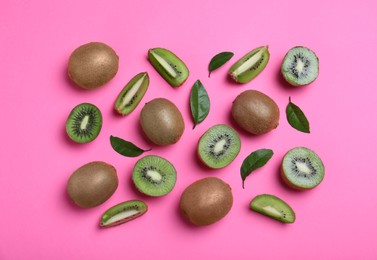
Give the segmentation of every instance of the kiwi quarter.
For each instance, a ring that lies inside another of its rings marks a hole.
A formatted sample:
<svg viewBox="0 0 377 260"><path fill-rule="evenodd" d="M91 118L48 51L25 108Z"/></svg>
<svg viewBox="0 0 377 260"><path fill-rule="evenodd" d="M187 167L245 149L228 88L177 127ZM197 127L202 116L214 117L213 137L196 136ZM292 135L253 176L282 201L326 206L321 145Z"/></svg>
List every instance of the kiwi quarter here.
<svg viewBox="0 0 377 260"><path fill-rule="evenodd" d="M319 156L313 151L308 148L302 147L298 147L292 149L286 153L282 161L281 170L281 174L282 178L287 185L295 189L302 190L312 189L321 183L324 177L325 172L323 163Z"/></svg>
<svg viewBox="0 0 377 260"><path fill-rule="evenodd" d="M132 179L135 185L139 191L147 195L152 196L162 196L167 194L171 192L175 185L177 176L176 175L176 171L173 165L167 160L161 157L153 155L149 155L142 158L138 160L134 167L132 175Z"/></svg>
<svg viewBox="0 0 377 260"><path fill-rule="evenodd" d="M267 216L284 223L295 223L295 213L291 207L285 202L279 198L273 195L267 194L257 195L250 203L250 208L254 211Z"/></svg>
<svg viewBox="0 0 377 260"><path fill-rule="evenodd" d="M116 170L113 166L104 162L96 161L95 162L91 162L82 166L72 173L68 181L67 186L67 191L69 196L78 206L86 208L94 207L99 205L103 203L110 198L117 188L118 186L118 179L117 175Z"/></svg>
<svg viewBox="0 0 377 260"><path fill-rule="evenodd" d="M223 124L219 124L212 127L205 132L202 136L199 141L197 150L200 158L203 163L207 166L211 168L221 168L225 167L231 163L235 159L238 154L240 150L241 144L240 138L236 131L232 128L228 126Z"/></svg>
<svg viewBox="0 0 377 260"><path fill-rule="evenodd" d="M100 42L91 42L83 45L74 50L69 59L68 66L68 76L80 87L86 89L92 89L100 87L110 81L117 73L119 64L119 58L113 49L109 46Z"/></svg>
<svg viewBox="0 0 377 260"><path fill-rule="evenodd" d="M197 181L193 183L185 189L180 198L180 209L184 216L193 224L199 226L206 226L214 223L226 216L231 209L233 204L233 197L230 186L219 178L213 177L209 177Z"/></svg>
<svg viewBox="0 0 377 260"><path fill-rule="evenodd" d="M119 114L123 115L127 115L133 111L137 106L141 100L144 96L148 88L149 82L149 77L147 72L143 72L138 74L131 79L126 85L120 93L117 98L115 104L115 109Z"/></svg>
<svg viewBox="0 0 377 260"><path fill-rule="evenodd" d="M76 106L70 113L66 122L66 131L69 137L74 141L80 143L87 143L93 141L99 134L102 127L102 115L99 109L95 105L88 103L83 103Z"/></svg>
<svg viewBox="0 0 377 260"><path fill-rule="evenodd" d="M101 218L100 225L102 227L110 227L119 225L128 222L141 216L146 213L148 209L147 205L144 201L138 200L129 200L131 201L126 201L118 204L112 207L105 211Z"/></svg>
<svg viewBox="0 0 377 260"><path fill-rule="evenodd" d="M141 112L140 117L140 123L144 133L152 142L158 145L168 145L173 144L179 141L184 131L185 126L182 115L176 106L170 101L166 99L162 98L157 98L145 104Z"/></svg>
<svg viewBox="0 0 377 260"><path fill-rule="evenodd" d="M278 107L276 103L270 97L263 93L255 90L248 90L241 93L234 101L232 107L232 115L236 123L242 128L252 134L259 135L266 133L276 128L279 124L280 112Z"/></svg>
<svg viewBox="0 0 377 260"><path fill-rule="evenodd" d="M317 78L319 71L319 60L316 54L311 50L305 47L301 46L296 46L289 50L285 56L281 67L281 71L283 76L287 82L294 86L300 86L307 85L313 82Z"/></svg>

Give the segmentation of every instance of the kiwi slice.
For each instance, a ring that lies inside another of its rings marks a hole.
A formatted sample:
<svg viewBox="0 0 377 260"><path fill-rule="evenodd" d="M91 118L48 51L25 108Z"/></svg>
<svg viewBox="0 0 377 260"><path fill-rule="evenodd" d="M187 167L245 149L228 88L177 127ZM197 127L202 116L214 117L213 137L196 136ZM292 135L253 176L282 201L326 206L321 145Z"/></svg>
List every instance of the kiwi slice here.
<svg viewBox="0 0 377 260"><path fill-rule="evenodd" d="M167 194L172 191L175 185L176 181L176 171L174 167L170 162L163 158L158 156L153 155L149 155L142 158L138 160L133 170L132 178L135 185L139 191L147 195L152 196L162 196Z"/></svg>
<svg viewBox="0 0 377 260"><path fill-rule="evenodd" d="M294 223L295 219L295 213L291 207L285 202L279 198L273 195L267 194L257 195L251 202L250 207L252 210L275 219L284 223Z"/></svg>
<svg viewBox="0 0 377 260"><path fill-rule="evenodd" d="M237 133L234 129L228 126L223 124L219 124L214 126L207 130L199 140L198 149L198 154L202 162L206 165L211 168L222 168L228 165L235 159L239 152L241 144L239 135Z"/></svg>
<svg viewBox="0 0 377 260"><path fill-rule="evenodd" d="M70 113L66 122L66 131L69 137L74 141L80 143L87 143L93 141L99 134L102 127L102 115L99 109L95 105L88 103L83 103L76 106Z"/></svg>
<svg viewBox="0 0 377 260"><path fill-rule="evenodd" d="M182 85L187 79L189 75L189 71L187 67L183 61L177 56L169 50L162 48L156 48L148 50L148 58L153 66L158 72L170 85L174 87L178 87Z"/></svg>
<svg viewBox="0 0 377 260"><path fill-rule="evenodd" d="M324 166L322 161L317 154L313 151L307 148L303 147L297 147L287 152L282 161L281 170L281 175L284 181L291 187L300 190L310 189L315 187L321 183L324 177Z"/></svg>
<svg viewBox="0 0 377 260"><path fill-rule="evenodd" d="M112 207L105 211L101 218L100 225L102 227L110 227L122 224L132 220L141 216L146 213L148 209L147 205L144 201L138 200L129 200L131 201L126 201L118 204Z"/></svg>
<svg viewBox="0 0 377 260"><path fill-rule="evenodd" d="M309 84L313 82L317 78L319 71L319 62L318 58L315 53L311 50L305 47L299 46L293 47L295 48L290 49L284 58L281 69L283 76L287 82L294 86L301 86Z"/></svg>
<svg viewBox="0 0 377 260"><path fill-rule="evenodd" d="M149 82L149 77L146 71L138 74L129 81L120 93L117 98L115 104L115 109L118 113L122 115L126 115L132 112L138 105L145 94L148 88Z"/></svg>
<svg viewBox="0 0 377 260"><path fill-rule="evenodd" d="M268 50L268 46L263 46L255 49L246 54L233 65L231 67L229 70L229 74L233 80L239 83L246 83L250 81L260 74L266 66L269 60L270 55Z"/></svg>

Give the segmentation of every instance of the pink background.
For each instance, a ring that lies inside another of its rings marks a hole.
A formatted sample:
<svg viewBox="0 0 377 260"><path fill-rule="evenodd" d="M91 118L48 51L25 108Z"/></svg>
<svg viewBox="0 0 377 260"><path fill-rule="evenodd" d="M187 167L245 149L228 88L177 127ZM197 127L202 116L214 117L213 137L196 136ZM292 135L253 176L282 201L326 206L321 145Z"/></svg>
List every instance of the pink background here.
<svg viewBox="0 0 377 260"><path fill-rule="evenodd" d="M1 150L0 197L1 212L0 231L0 259L260 259L376 259L377 210L376 137L377 130L376 115L377 1L306 1L298 0L278 1L172 1L114 1L38 1L2 0L0 4L0 57L2 126L0 130ZM179 107L186 123L186 131L178 144L167 147L155 147L141 135L138 120L142 104L128 117L119 117L113 111L113 104L118 93L130 78L146 70L152 81L142 103L157 97L167 97ZM147 198L136 191L130 181L133 166L138 158L125 158L113 151L109 142L109 135L122 137L144 148L153 147L152 154L163 156L174 164L178 172L178 183L169 195L159 198ZM194 181L208 176L216 176L231 184L234 197L233 209L223 220L211 226L200 228L194 227L183 220L178 210L179 199L184 188ZM74 48L91 41L101 41L113 46L120 58L119 72L109 84L95 91L84 91L74 86L66 76L67 60ZM65 193L66 182L71 173L83 164L99 159L117 167L120 184L114 195L102 205L91 209L80 209L71 204ZM238 94L247 89L255 89L270 95L281 109L280 125L276 130L259 137L251 136L240 130L230 118L231 103ZM324 161L326 174L323 184L308 192L296 192L283 186L278 176L279 164L286 151L297 146L306 146L316 151ZM242 141L241 152L231 165L221 170L208 170L199 163L195 155L196 142L206 129L217 123L227 123L239 131ZM295 45L304 45L314 50L320 58L320 75L312 85L297 89L286 86L279 73L280 65L286 52ZM71 109L81 102L91 102L101 109L104 119L102 131L94 142L83 145L75 144L65 136L65 121ZM181 88L173 89L160 77L147 60L147 49L164 46L179 55L189 67L191 75ZM262 45L269 45L271 57L268 66L256 79L246 85L236 85L227 79L226 74L232 63L252 49ZM275 194L290 203L296 212L297 220L293 225L285 225L250 211L248 205L252 198L261 193ZM143 217L118 227L104 230L98 228L99 217L108 207L128 199L145 199L150 209ZM211 110L208 118L193 131L189 107L189 95L192 85L198 78L203 82L211 98ZM275 154L268 164L248 178L243 191L239 170L243 160L250 152L262 148L272 148ZM292 129L285 118L285 107L289 98L303 109L310 121L312 133L308 135ZM208 78L207 68L210 58L223 50L236 53L231 61Z"/></svg>

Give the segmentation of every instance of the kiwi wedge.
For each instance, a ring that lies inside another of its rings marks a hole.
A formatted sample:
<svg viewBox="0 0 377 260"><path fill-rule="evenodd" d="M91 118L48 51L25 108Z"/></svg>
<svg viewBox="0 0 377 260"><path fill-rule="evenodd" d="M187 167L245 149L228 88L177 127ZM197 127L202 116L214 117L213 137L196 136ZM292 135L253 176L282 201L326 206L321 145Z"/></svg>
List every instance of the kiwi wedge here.
<svg viewBox="0 0 377 260"><path fill-rule="evenodd" d="M219 178L213 177L209 177L197 181L188 186L184 191L180 199L180 209L184 216L193 224L199 226L206 226L214 223L226 216L231 209L233 204L233 197L230 186Z"/></svg>
<svg viewBox="0 0 377 260"><path fill-rule="evenodd" d="M74 141L78 143L87 143L93 141L99 134L102 127L102 115L99 109L95 105L88 103L83 103L76 106L70 113L66 122L66 131L69 137Z"/></svg>
<svg viewBox="0 0 377 260"><path fill-rule="evenodd" d="M315 187L321 183L324 177L325 172L323 163L319 156L313 151L307 148L303 147L298 147L292 149L286 153L282 161L281 168L281 174L282 178L287 185L293 188L300 190L304 190L311 189Z"/></svg>
<svg viewBox="0 0 377 260"><path fill-rule="evenodd" d="M229 70L229 74L234 81L238 83L246 83L250 81L260 74L266 66L269 60L270 55L268 50L268 46L261 46L251 51L245 55L234 64L233 64Z"/></svg>
<svg viewBox="0 0 377 260"><path fill-rule="evenodd" d="M115 104L115 109L119 114L123 115L127 115L131 113L137 106L141 100L144 96L148 88L149 84L149 77L146 71L138 74L131 79L126 85L120 93L117 98Z"/></svg>
<svg viewBox="0 0 377 260"><path fill-rule="evenodd" d="M295 213L291 207L285 202L279 198L273 195L267 194L257 195L250 203L250 208L254 211L262 214L284 223L295 223Z"/></svg>
<svg viewBox="0 0 377 260"><path fill-rule="evenodd" d="M67 191L69 196L76 205L85 208L95 207L103 203L110 198L117 188L118 186L118 179L116 169L112 165L99 161L93 161L82 166L73 172L70 177L67 184Z"/></svg>
<svg viewBox="0 0 377 260"><path fill-rule="evenodd" d="M221 168L225 167L231 163L236 157L240 151L241 143L240 138L237 132L232 128L228 126L223 124L219 124L212 127L205 132L202 136L199 141L197 150L199 157L203 163L207 166L211 168Z"/></svg>
<svg viewBox="0 0 377 260"><path fill-rule="evenodd" d="M170 85L174 87L178 87L182 85L187 79L189 75L189 71L185 63L177 56L169 50L162 48L152 48L154 49L149 49L148 54L148 58L153 66L157 71Z"/></svg>
<svg viewBox="0 0 377 260"><path fill-rule="evenodd" d="M104 212L101 218L100 223L100 227L110 227L119 225L128 222L141 216L146 213L148 209L147 205L144 201L138 200L130 200L118 204L110 208Z"/></svg>
<svg viewBox="0 0 377 260"><path fill-rule="evenodd" d="M305 47L301 46L296 46L289 50L285 56L281 67L281 71L283 76L288 83L294 86L300 86L307 85L313 82L317 78L319 71L319 60L316 54L311 50Z"/></svg>
<svg viewBox="0 0 377 260"><path fill-rule="evenodd" d="M135 185L139 191L147 195L152 196L162 196L167 194L172 191L175 185L177 177L176 174L176 170L172 164L167 160L161 157L153 155L148 155L138 160L133 170L132 179Z"/></svg>
<svg viewBox="0 0 377 260"><path fill-rule="evenodd" d="M79 87L86 89L94 89L102 86L111 80L117 74L119 63L119 58L113 49L109 46L100 42L91 42L83 45L74 50L70 56L68 64L68 74L72 81L76 83Z"/></svg>

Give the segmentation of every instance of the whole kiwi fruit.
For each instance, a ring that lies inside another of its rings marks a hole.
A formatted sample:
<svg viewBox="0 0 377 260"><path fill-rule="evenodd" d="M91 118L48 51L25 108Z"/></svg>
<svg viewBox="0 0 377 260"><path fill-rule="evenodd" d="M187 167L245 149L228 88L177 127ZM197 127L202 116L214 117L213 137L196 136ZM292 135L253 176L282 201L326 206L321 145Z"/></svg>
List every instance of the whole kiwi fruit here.
<svg viewBox="0 0 377 260"><path fill-rule="evenodd" d="M146 136L154 143L161 146L173 144L179 141L184 131L185 126L182 115L176 106L170 101L166 99L162 98L157 98L145 104L141 112L140 119L140 123L143 130Z"/></svg>
<svg viewBox="0 0 377 260"><path fill-rule="evenodd" d="M88 208L97 206L109 199L118 187L118 179L117 175L116 170L113 166L104 162L96 161L95 162L91 162L82 166L72 173L68 181L67 186L67 191L70 198L79 206L84 208Z"/></svg>
<svg viewBox="0 0 377 260"><path fill-rule="evenodd" d="M109 46L100 42L91 42L76 48L70 56L68 64L68 76L80 87L86 89L94 89L104 85L112 79L117 74L119 63L119 58L113 49Z"/></svg>
<svg viewBox="0 0 377 260"><path fill-rule="evenodd" d="M232 115L236 123L242 128L252 134L259 135L266 133L274 129L278 126L279 122L280 112L278 107L276 103L268 96L261 92L254 90L248 90L241 93L234 101L232 107Z"/></svg>
<svg viewBox="0 0 377 260"><path fill-rule="evenodd" d="M184 216L193 224L199 226L204 226L212 224L223 218L231 209L233 202L233 198L230 186L219 178L213 177L209 177L197 181L193 183L184 190L180 200L180 209Z"/></svg>

